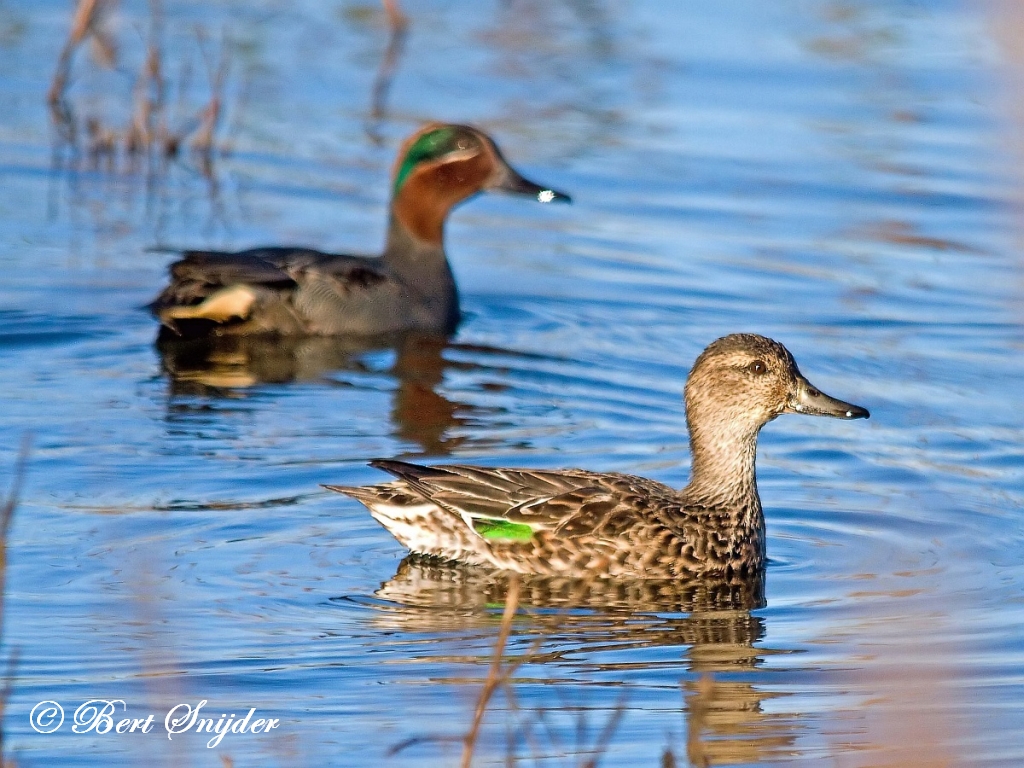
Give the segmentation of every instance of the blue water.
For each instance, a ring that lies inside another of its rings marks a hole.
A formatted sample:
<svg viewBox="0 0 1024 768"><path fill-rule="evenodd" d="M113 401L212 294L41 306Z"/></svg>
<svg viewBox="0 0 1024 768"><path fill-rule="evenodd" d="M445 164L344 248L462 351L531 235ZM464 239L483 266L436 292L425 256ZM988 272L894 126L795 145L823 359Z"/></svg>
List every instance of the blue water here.
<svg viewBox="0 0 1024 768"><path fill-rule="evenodd" d="M522 662L486 713L474 765L579 765L590 749L606 748L605 765L657 766L667 748L680 765L1019 765L1024 763L1024 386L1024 316L1015 78L1024 56L1013 45L1014 18L972 3L724 2L698 9L665 0L404 2L410 30L381 114L371 115L374 78L388 42L383 10L374 2L165 2L162 31L168 79L184 90L182 115L204 103L209 89L195 26L213 57L226 29L233 57L212 177L190 153L167 165L91 164L86 150L55 145L44 97L70 18L69 2L9 0L0 4L0 415L0 490L9 483L23 434L32 436L25 483L8 542L3 650L17 655L4 722L6 751L20 766L219 765L456 765L467 732L500 626L502 585L459 571L401 566L405 552L357 503L319 489L319 483L360 484L382 479L364 461L377 456L635 472L681 487L689 460L680 393L692 360L707 343L724 333L755 330L783 341L816 386L872 410L867 423L783 417L762 432L758 462L770 557L763 608L527 591L507 651ZM153 344L157 328L142 307L162 286L172 246L240 248L273 241L372 253L382 242L389 170L399 140L428 118L484 126L523 173L574 194L571 208L481 196L453 214L446 235L467 318L451 344L342 354L329 343L239 350L214 369L168 368ZM123 127L151 18L146 3L124 0L104 23L118 44L116 68L106 70L86 46L75 59L69 97L79 114ZM208 712L280 719L268 734L230 734L213 749L195 732L167 738L162 718L174 705L204 701ZM73 710L88 699L124 700L117 717L155 717L151 733L72 733ZM68 721L48 736L31 729L29 711L44 699L62 704Z"/></svg>

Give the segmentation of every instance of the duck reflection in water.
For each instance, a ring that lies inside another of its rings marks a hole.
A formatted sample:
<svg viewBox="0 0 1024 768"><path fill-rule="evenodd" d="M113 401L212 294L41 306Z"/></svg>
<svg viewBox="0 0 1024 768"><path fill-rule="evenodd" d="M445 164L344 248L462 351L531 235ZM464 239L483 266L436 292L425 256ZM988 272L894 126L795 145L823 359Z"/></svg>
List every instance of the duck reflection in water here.
<svg viewBox="0 0 1024 768"><path fill-rule="evenodd" d="M479 664L487 663L498 615L508 599L512 579L518 581L518 604L508 654L525 662L522 679L544 678L561 687L574 685L570 671L574 662L600 674L605 684L623 689L625 710L643 716L652 677L659 688L674 667L682 681L687 738L685 748L692 765L758 763L794 752L797 715L765 711L764 701L784 694L766 688L762 674L754 674L767 655L781 652L755 646L765 635L765 618L752 612L765 605L764 572L747 577L684 579L578 578L516 574L483 567L462 565L420 555L408 555L395 574L377 590L372 622L376 628L401 635L403 644L421 646L417 652L443 660L452 658L452 642L482 649ZM522 727L530 715L520 713L519 722ZM347 597L334 602L352 604Z"/></svg>
<svg viewBox="0 0 1024 768"><path fill-rule="evenodd" d="M266 385L316 381L330 387L354 386L331 375L336 373L369 374L387 373L395 379L391 415L395 437L415 444L426 454L447 455L470 438L452 434L453 430L475 416L483 416L481 407L450 399L439 391L447 369L499 373L502 366L475 361L491 357L507 359L518 355L511 351L450 343L441 337L412 333L369 341L334 337L225 336L188 339L161 337L156 343L163 369L170 379L170 396L236 397L241 390ZM394 350L393 363L384 371L374 370L367 359L371 354ZM453 350L459 353L460 360L447 359L445 352ZM485 386L497 390L505 385L496 382Z"/></svg>

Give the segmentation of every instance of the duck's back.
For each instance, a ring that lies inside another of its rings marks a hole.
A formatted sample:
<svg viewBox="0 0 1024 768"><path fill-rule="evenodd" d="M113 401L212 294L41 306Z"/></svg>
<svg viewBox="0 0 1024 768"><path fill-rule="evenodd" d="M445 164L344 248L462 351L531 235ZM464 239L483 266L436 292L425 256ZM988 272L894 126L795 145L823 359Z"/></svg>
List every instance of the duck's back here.
<svg viewBox="0 0 1024 768"><path fill-rule="evenodd" d="M423 307L417 300L417 292L381 258L329 253L304 248L264 247L238 252L189 251L170 267L170 283L149 307L171 334L187 336L273 333L281 335L378 335L408 330L448 332L450 308Z"/></svg>

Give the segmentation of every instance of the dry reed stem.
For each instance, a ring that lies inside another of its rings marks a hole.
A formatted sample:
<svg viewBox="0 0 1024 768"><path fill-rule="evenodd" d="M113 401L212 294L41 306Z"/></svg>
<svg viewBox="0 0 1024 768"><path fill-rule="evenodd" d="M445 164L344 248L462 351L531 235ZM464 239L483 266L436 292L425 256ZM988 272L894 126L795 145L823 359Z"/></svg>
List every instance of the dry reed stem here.
<svg viewBox="0 0 1024 768"><path fill-rule="evenodd" d="M68 37L59 55L54 75L47 93L47 102L50 108L52 121L61 138L69 144L74 144L77 136L77 127L74 115L66 101L65 96L68 86L74 53L85 38L91 33L95 33L98 17L108 0L79 0L75 8Z"/></svg>
<svg viewBox="0 0 1024 768"><path fill-rule="evenodd" d="M30 448L30 439L27 435L23 440L15 465L11 487L0 508L0 641L2 641L4 632L5 600L6 591L7 541L10 527L19 498ZM3 759L4 749L4 733L2 727L11 690L14 671L17 661L17 652L13 651L9 658L4 676L4 684L0 694L0 764L7 765L7 761Z"/></svg>
<svg viewBox="0 0 1024 768"><path fill-rule="evenodd" d="M491 698L496 690L507 681L507 674L502 673L502 664L505 647L511 633L512 623L518 607L519 585L518 577L513 577L510 581L500 628L487 678L478 698L471 727L464 738L464 746L460 764L462 768L469 768L484 715Z"/></svg>
<svg viewBox="0 0 1024 768"><path fill-rule="evenodd" d="M389 25L393 31L404 29L407 24L407 18L401 9L397 0L382 0L383 5L389 21Z"/></svg>
<svg viewBox="0 0 1024 768"><path fill-rule="evenodd" d="M392 28L387 47L372 86L371 105L371 116L377 120L383 118L386 112L387 97L390 90L401 54L403 50L407 32L407 24L403 21L401 25Z"/></svg>
<svg viewBox="0 0 1024 768"><path fill-rule="evenodd" d="M0 508L0 640L3 636L4 622L4 600L6 584L6 547L9 530L19 498L30 448L30 438L26 436L23 440L15 465L12 484L7 496Z"/></svg>
<svg viewBox="0 0 1024 768"><path fill-rule="evenodd" d="M612 738L617 730L625 711L625 692L620 697L611 715L608 719L593 747L594 756L583 764L583 768L597 768L600 760L607 751Z"/></svg>
<svg viewBox="0 0 1024 768"><path fill-rule="evenodd" d="M62 102L67 86L73 54L77 48L93 28L100 12L105 4L105 0L79 0L76 6L69 35L59 55L57 67L47 95L47 101L54 108Z"/></svg>
<svg viewBox="0 0 1024 768"><path fill-rule="evenodd" d="M371 140L378 145L383 145L383 140L377 129L377 125L387 114L387 99L399 61L404 50L408 29L408 19L402 12L396 0L382 0L387 15L390 31L388 43L371 88L371 101L370 112L371 124L367 126L367 133Z"/></svg>
<svg viewBox="0 0 1024 768"><path fill-rule="evenodd" d="M501 623L487 677L476 704L473 722L469 732L463 736L450 736L435 734L428 734L411 737L390 747L385 754L390 757L418 744L429 743L461 742L463 745L462 766L468 766L471 761L480 726L488 704L496 690L506 684L513 673L531 655L503 667L503 655L511 630L512 620L518 608L519 581L517 576L513 576L510 581Z"/></svg>
<svg viewBox="0 0 1024 768"><path fill-rule="evenodd" d="M109 170L113 169L119 150L123 151L131 170L137 170L137 157L165 160L177 157L186 141L199 158L203 175L212 178L214 154L221 146L216 136L222 127L226 103L224 93L230 67L230 54L226 39L222 38L218 54L211 55L203 29L197 26L196 37L209 79L210 99L183 124L172 127L169 122L167 67L160 41L163 22L162 0L149 0L150 24L144 59L133 84L125 127L121 129L107 127L99 117L89 115L85 121L86 150L94 164L104 159ZM112 51L114 44L99 27L101 14L117 0L77 0L69 36L60 54L55 74L47 95L53 120L62 142L73 149L78 149L79 128L72 105L66 100L74 54L83 41L90 37ZM180 117L191 68L185 63L175 110Z"/></svg>
<svg viewBox="0 0 1024 768"><path fill-rule="evenodd" d="M222 109L222 97L229 66L229 61L226 41L222 39L218 63L215 68L205 45L205 35L201 29L197 29L197 37L202 55L206 66L211 89L211 96L209 101L199 114L200 125L191 143L194 150L208 156L214 147L214 136L219 123Z"/></svg>
<svg viewBox="0 0 1024 768"><path fill-rule="evenodd" d="M161 62L161 52L152 40L147 47L147 54L133 89L133 104L132 115L125 138L125 149L130 155L146 151L154 142L153 118L161 109L159 97L151 98L149 93L152 86L159 93L162 89Z"/></svg>
<svg viewBox="0 0 1024 768"><path fill-rule="evenodd" d="M505 663L505 653L511 633L513 620L518 610L521 587L518 575L509 579L501 622L485 681L476 701L473 719L468 732L463 737L438 734L425 734L412 737L390 747L385 755L391 757L415 745L460 742L464 745L459 768L470 768L484 717L496 691L503 687L509 712L521 711L510 679L522 665L535 658L544 640L543 636L536 638L528 651L509 663ZM588 747L586 713L580 709L576 723L575 743L566 756L575 755L577 768L597 768L605 756L625 714L625 693L619 697L612 713L604 723L592 745ZM543 757L534 732L538 727L544 729L542 734L558 752L565 752L566 748L546 716L544 708L534 711L534 717L518 725L518 735L526 741L531 751L535 765L548 758ZM515 766L519 760L512 731L506 726L506 765ZM674 756L667 748L662 758L663 765L674 767Z"/></svg>

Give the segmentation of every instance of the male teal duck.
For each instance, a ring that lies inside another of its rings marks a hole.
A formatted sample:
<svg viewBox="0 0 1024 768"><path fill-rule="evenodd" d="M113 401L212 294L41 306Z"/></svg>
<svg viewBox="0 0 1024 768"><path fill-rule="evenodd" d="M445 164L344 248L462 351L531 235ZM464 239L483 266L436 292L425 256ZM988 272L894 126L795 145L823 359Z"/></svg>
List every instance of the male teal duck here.
<svg viewBox="0 0 1024 768"><path fill-rule="evenodd" d="M484 190L532 196L542 202L571 201L568 195L525 179L507 163L491 138L469 126L434 123L424 127L405 140L394 167L388 231L384 252L379 258L326 253L299 247L264 247L239 252L189 251L170 267L171 282L149 307L162 323L162 335L186 336L271 334L317 336L376 336L412 331L448 336L461 318L456 284L443 247L445 217L454 206Z"/></svg>
<svg viewBox="0 0 1024 768"><path fill-rule="evenodd" d="M870 417L866 409L832 398L814 387L800 372L791 354L782 344L760 335L736 334L717 339L696 360L685 387L685 404L693 460L690 483L681 491L639 476L572 469L560 470L507 469L454 465L430 467L383 459L370 463L400 478L390 483L364 487L324 486L362 501L376 520L413 552L455 561L530 574L594 577L674 578L692 576L757 576L765 565L765 523L755 479L756 440L760 429L783 412L851 419Z"/></svg>

